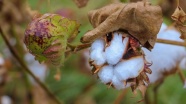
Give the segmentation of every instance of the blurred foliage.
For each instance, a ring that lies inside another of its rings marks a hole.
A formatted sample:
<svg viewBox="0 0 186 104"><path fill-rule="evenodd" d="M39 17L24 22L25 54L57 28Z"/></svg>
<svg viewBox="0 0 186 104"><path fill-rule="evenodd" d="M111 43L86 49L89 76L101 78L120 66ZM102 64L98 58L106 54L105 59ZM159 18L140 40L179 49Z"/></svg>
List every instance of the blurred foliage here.
<svg viewBox="0 0 186 104"><path fill-rule="evenodd" d="M60 81L57 81L53 78L56 71L54 66L48 66L49 68L47 76L45 82L44 82L55 95L66 104L112 104L117 101L119 97L123 92L122 90L119 91L108 87L100 82L96 77L91 75L89 71L80 64L82 64L80 60L82 53L76 53L68 58L61 70L61 74L62 76ZM32 91L36 87L31 87L28 79L24 72L20 72L20 66L10 54L4 42L0 36L0 53L2 53L5 60L7 71L2 74L0 73L1 78L3 76L5 82L0 82L0 97L7 95L14 100L13 104L33 104L33 96ZM76 20L81 24L79 36L73 41L73 45L79 43L80 37L92 28L88 20L87 14L89 10L99 8L103 6L112 2L114 0L89 0L89 1L86 7L79 9L72 0L29 0L23 5L29 5L32 10L36 10L42 13L52 12L53 13L61 13L65 16L74 20ZM177 73L173 75L168 76L160 87L158 91L158 104L181 104L185 102L186 91L183 87L183 85ZM7 36L19 53L22 58L24 58L25 51L23 51L23 42L24 30L30 19L23 21L3 22L0 27L8 25L8 30L6 27L6 33L11 34L10 36ZM125 95L121 98L121 104L134 104L138 101L142 99L141 95L134 96L130 89L126 89L127 91ZM152 104L153 96L153 89L154 85L150 85L148 89L149 96ZM171 24L171 21L169 17L164 17L164 21L169 24ZM44 103L50 99L40 99ZM123 2L127 2L129 0L122 0ZM151 0L156 4L155 0ZM7 17L0 17L1 19ZM23 11L22 14L26 15ZM23 2L25 0L19 0ZM34 84L33 84L33 86L38 86ZM13 17L15 15L10 15ZM2 13L0 10L0 14ZM141 102L142 104L145 102Z"/></svg>

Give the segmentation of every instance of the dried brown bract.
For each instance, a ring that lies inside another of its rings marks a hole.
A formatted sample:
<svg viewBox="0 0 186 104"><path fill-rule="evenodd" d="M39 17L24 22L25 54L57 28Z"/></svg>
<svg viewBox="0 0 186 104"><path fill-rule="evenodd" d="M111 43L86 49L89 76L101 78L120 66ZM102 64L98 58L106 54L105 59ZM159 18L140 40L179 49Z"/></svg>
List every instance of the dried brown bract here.
<svg viewBox="0 0 186 104"><path fill-rule="evenodd" d="M87 4L89 0L73 0L79 8L85 7Z"/></svg>
<svg viewBox="0 0 186 104"><path fill-rule="evenodd" d="M134 37L145 47L149 49L152 49L155 43L157 35L158 32L162 23L162 12L160 7L158 6L152 6L150 3L146 2L139 2L135 3L131 3L127 4L119 3L109 5L97 10L90 11L88 15L89 16L89 20L95 29L92 30L88 32L83 36L81 41L84 42L90 42L95 40L95 39L100 37L110 32L118 30L124 30L131 34Z"/></svg>
<svg viewBox="0 0 186 104"><path fill-rule="evenodd" d="M175 25L177 29L181 32L181 34L180 38L182 39L186 39L186 25L184 25L184 24L186 20L186 14L182 9L180 6L178 6L175 11L172 15L171 17L176 23L176 25Z"/></svg>

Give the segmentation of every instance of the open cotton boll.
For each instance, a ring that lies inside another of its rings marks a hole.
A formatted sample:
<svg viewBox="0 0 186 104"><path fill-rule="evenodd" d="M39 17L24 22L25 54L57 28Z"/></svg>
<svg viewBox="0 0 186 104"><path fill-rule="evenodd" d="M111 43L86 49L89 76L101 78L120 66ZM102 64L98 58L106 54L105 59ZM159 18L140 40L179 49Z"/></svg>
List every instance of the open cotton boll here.
<svg viewBox="0 0 186 104"><path fill-rule="evenodd" d="M105 50L106 59L109 64L114 65L118 63L121 59L123 55L127 48L128 41L129 41L128 37L126 37L122 42L122 34L120 33L114 32L113 38L111 42L110 46L108 46Z"/></svg>
<svg viewBox="0 0 186 104"><path fill-rule="evenodd" d="M114 69L114 73L117 77L118 75L119 80L126 80L130 78L134 78L138 76L140 72L140 71L144 69L144 61L143 56L137 56L135 57L134 57L128 60L125 60L117 64Z"/></svg>
<svg viewBox="0 0 186 104"><path fill-rule="evenodd" d="M177 64L178 63L184 58L182 57L186 57L186 52L184 47L180 46L166 44L160 43L156 43L153 49L150 51L144 48L141 49L145 52L145 57L147 60L148 61L153 63L150 67L151 71L152 69L152 74L148 74L151 84L152 83L156 81L162 77L164 72L168 72L175 68ZM171 29L166 30L166 27L163 31L163 29L160 30L162 31L158 34L158 38L170 40L179 41L184 41L179 38L180 37L180 33L175 30L169 30ZM161 28L163 28L166 26L163 26L164 24L162 26Z"/></svg>
<svg viewBox="0 0 186 104"><path fill-rule="evenodd" d="M103 67L102 68L98 73L99 79L100 79L102 83L106 84L112 81L113 75L113 66L109 65Z"/></svg>
<svg viewBox="0 0 186 104"><path fill-rule="evenodd" d="M103 65L106 61L104 51L104 44L105 46L104 40L100 39L98 39L94 41L91 46L90 53L90 59L93 60L96 65Z"/></svg>
<svg viewBox="0 0 186 104"><path fill-rule="evenodd" d="M124 81L123 83L122 81L118 79L116 75L114 75L112 79L112 83L116 89L121 90L119 89L123 89L131 86L130 85L128 82L127 85L124 85Z"/></svg>

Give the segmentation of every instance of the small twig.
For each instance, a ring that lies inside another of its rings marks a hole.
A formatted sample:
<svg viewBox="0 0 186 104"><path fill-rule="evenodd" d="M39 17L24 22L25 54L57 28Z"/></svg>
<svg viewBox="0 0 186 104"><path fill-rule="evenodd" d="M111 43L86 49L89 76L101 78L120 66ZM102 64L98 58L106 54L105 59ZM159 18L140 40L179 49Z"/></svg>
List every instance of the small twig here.
<svg viewBox="0 0 186 104"><path fill-rule="evenodd" d="M149 93L148 92L150 91L146 91L144 99L144 103L147 104L152 104L150 102Z"/></svg>
<svg viewBox="0 0 186 104"><path fill-rule="evenodd" d="M161 43L170 44L175 45L182 46L186 47L186 42L181 42L169 40L161 39L157 39L156 42Z"/></svg>
<svg viewBox="0 0 186 104"><path fill-rule="evenodd" d="M177 1L177 6L179 6L179 0L175 0Z"/></svg>
<svg viewBox="0 0 186 104"><path fill-rule="evenodd" d="M47 3L48 7L50 13L51 11L51 4L50 0L47 0Z"/></svg>
<svg viewBox="0 0 186 104"><path fill-rule="evenodd" d="M124 89L115 100L114 103L115 104L121 104L122 99L123 99L127 92L127 89Z"/></svg>
<svg viewBox="0 0 186 104"><path fill-rule="evenodd" d="M39 79L32 73L23 61L19 56L18 54L10 44L7 38L6 37L6 36L3 32L1 26L0 28L0 33L2 37L9 49L12 54L19 63L23 68L21 68L22 70L27 72L32 78L33 76L33 78L41 87L41 89L42 87L49 96L50 97L58 104L62 104L61 103L53 94Z"/></svg>
<svg viewBox="0 0 186 104"><path fill-rule="evenodd" d="M69 51L74 52L80 51L87 48L91 46L91 44L89 43L85 44L81 44L76 46L74 46L70 44L68 44L68 47L71 49L66 51L68 54Z"/></svg>
<svg viewBox="0 0 186 104"><path fill-rule="evenodd" d="M180 69L179 67L178 69L178 73L180 77L180 78L182 81L184 85L186 79L183 73Z"/></svg>

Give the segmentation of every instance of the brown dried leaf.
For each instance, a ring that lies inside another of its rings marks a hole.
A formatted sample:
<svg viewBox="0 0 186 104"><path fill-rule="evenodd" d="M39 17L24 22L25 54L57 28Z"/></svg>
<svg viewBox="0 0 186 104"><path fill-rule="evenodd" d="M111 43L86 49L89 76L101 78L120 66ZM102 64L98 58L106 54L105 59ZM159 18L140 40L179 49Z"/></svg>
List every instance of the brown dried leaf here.
<svg viewBox="0 0 186 104"><path fill-rule="evenodd" d="M175 21L181 24L183 24L186 20L186 14L182 9L180 6L178 6L172 15L171 18Z"/></svg>
<svg viewBox="0 0 186 104"><path fill-rule="evenodd" d="M144 2L138 2L136 3L131 3L127 4L119 3L109 5L97 10L90 11L88 15L89 16L89 20L95 29L92 30L88 32L83 36L81 41L84 42L90 42L110 32L115 31L120 29L122 30L126 30L134 37L139 40L140 43L145 47L149 49L152 49L155 43L157 34L159 31L160 27L162 23L162 15L161 8L158 6L151 6L151 4L147 2L144 5Z"/></svg>
<svg viewBox="0 0 186 104"><path fill-rule="evenodd" d="M178 6L175 11L172 15L171 18L176 22L175 26L181 33L180 39L181 38L182 39L186 39L186 26L184 24L186 20L186 14L182 9L180 6Z"/></svg>
<svg viewBox="0 0 186 104"><path fill-rule="evenodd" d="M180 39L181 38L182 39L186 39L186 26L185 25L182 25L178 26L178 28L181 33Z"/></svg>
<svg viewBox="0 0 186 104"><path fill-rule="evenodd" d="M87 4L89 0L73 0L79 8L85 7Z"/></svg>

